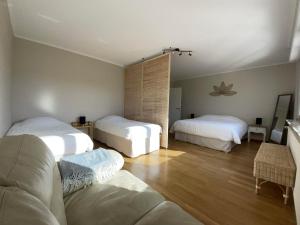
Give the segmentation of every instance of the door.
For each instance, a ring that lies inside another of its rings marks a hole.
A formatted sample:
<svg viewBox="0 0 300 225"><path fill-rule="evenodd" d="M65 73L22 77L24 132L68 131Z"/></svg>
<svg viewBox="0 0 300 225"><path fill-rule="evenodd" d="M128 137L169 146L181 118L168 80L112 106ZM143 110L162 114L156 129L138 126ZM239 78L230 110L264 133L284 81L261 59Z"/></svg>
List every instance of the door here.
<svg viewBox="0 0 300 225"><path fill-rule="evenodd" d="M169 127L171 127L175 121L180 120L181 118L181 104L182 88L170 88L170 92L169 113Z"/></svg>

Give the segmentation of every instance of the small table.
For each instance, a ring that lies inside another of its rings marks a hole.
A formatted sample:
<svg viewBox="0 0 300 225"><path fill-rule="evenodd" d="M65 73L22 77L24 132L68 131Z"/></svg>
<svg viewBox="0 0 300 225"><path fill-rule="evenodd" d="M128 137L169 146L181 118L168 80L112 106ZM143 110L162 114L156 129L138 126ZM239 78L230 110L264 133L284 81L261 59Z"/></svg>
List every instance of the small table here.
<svg viewBox="0 0 300 225"><path fill-rule="evenodd" d="M283 192L284 204L287 204L288 199L289 195L289 189L294 187L296 172L296 167L291 153L289 147L281 145L266 143L262 143L260 147L254 160L254 175L256 178L256 193L258 194L262 184L266 182L271 182L275 183L279 185Z"/></svg>
<svg viewBox="0 0 300 225"><path fill-rule="evenodd" d="M72 122L71 124L74 128L79 129L87 129L88 131L88 133L92 140L93 140L93 122L89 121L88 121L84 124L82 124L78 122Z"/></svg>
<svg viewBox="0 0 300 225"><path fill-rule="evenodd" d="M266 142L266 127L254 125L250 125L248 129L248 142L250 142L251 138L251 133L258 133L263 135L263 142Z"/></svg>

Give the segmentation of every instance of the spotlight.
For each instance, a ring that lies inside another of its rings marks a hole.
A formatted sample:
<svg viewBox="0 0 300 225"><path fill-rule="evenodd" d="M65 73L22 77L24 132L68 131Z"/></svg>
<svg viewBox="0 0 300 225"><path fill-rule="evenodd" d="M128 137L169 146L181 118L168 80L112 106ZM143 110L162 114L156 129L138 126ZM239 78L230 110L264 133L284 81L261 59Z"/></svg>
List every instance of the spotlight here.
<svg viewBox="0 0 300 225"><path fill-rule="evenodd" d="M183 50L179 48L173 48L172 47L168 48L162 49L163 54L167 54L168 53L174 55L174 54L178 54L180 56L187 54L190 56L192 56L192 51L190 50Z"/></svg>

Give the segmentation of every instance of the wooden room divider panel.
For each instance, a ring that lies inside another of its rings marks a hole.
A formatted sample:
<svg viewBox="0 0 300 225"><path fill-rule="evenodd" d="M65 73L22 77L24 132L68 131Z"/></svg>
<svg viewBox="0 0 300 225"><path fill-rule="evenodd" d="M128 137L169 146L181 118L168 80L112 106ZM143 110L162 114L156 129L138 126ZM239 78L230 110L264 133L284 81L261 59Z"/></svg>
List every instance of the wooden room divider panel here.
<svg viewBox="0 0 300 225"><path fill-rule="evenodd" d="M169 54L144 62L143 69L143 99L142 106L143 120L149 122L155 123L161 125L162 127L161 146L167 148L168 146L168 132L169 110L169 99L170 77L170 58Z"/></svg>
<svg viewBox="0 0 300 225"><path fill-rule="evenodd" d="M125 95L124 104L124 112L125 118L133 120L142 120L142 96L143 74L143 66L140 62L139 64L136 64L128 66L125 70L125 92L124 97Z"/></svg>
<svg viewBox="0 0 300 225"><path fill-rule="evenodd" d="M158 124L162 126L161 146L167 148L168 146L168 132L169 110L170 73L170 54L166 54L161 56L150 59L141 63L128 66L125 70L125 98L124 113L126 118L136 120Z"/></svg>

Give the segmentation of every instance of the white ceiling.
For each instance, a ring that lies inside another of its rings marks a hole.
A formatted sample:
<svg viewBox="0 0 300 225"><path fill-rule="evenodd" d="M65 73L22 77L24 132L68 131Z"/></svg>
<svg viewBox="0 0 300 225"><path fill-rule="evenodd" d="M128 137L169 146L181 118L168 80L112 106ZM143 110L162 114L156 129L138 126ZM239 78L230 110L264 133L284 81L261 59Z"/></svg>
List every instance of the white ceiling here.
<svg viewBox="0 0 300 225"><path fill-rule="evenodd" d="M87 1L77 0L8 0L13 29L16 36L58 47L123 66L137 61L144 57L148 57L160 53L161 49L172 46L194 51L193 56L175 56L172 63L173 67L172 73L173 79L182 79L244 69L288 62L290 57L296 17L297 0L158 0L91 0Z"/></svg>

